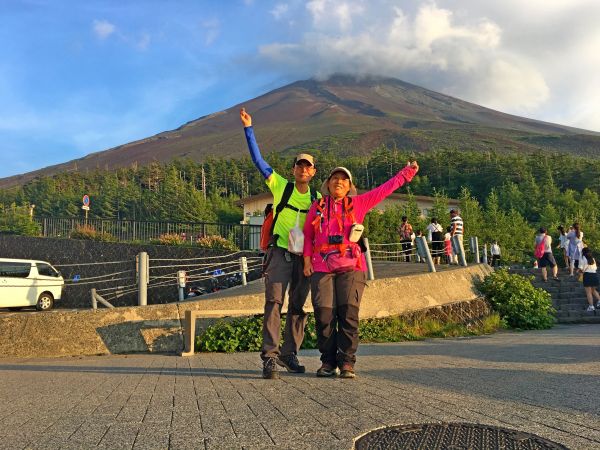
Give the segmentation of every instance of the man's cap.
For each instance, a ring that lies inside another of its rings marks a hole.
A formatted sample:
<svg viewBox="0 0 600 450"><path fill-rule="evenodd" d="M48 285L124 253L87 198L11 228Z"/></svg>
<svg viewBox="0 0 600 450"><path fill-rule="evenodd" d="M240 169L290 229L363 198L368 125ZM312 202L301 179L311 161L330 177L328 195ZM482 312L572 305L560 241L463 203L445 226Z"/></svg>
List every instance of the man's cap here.
<svg viewBox="0 0 600 450"><path fill-rule="evenodd" d="M309 165L315 166L315 162L313 156L309 154L303 153L299 154L298 154L294 160L294 166L297 162L301 161L305 161L309 163L311 164Z"/></svg>
<svg viewBox="0 0 600 450"><path fill-rule="evenodd" d="M350 171L346 168L341 166L333 169L329 174L327 178L323 183L321 187L321 193L324 195L330 195L328 187L328 183L333 174L337 172L341 172L345 173L348 177L350 182L350 189L348 194L353 196L357 195L357 190L353 182L352 175Z"/></svg>

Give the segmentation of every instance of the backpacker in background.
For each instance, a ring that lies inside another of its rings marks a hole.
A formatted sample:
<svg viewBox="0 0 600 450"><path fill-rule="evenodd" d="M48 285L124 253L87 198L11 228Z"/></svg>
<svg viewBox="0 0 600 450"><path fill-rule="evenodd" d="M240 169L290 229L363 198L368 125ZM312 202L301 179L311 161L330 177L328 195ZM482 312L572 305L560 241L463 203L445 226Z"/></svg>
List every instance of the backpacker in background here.
<svg viewBox="0 0 600 450"><path fill-rule="evenodd" d="M293 192L294 187L294 183L288 181L285 188L280 201L274 212L272 204L267 204L264 213L264 221L261 227L260 242L260 248L262 251L266 251L271 243L274 229L279 213L286 207L293 210L293 211L307 213L309 210L300 210L294 206L287 204ZM316 193L311 187L310 189L311 203L316 199Z"/></svg>

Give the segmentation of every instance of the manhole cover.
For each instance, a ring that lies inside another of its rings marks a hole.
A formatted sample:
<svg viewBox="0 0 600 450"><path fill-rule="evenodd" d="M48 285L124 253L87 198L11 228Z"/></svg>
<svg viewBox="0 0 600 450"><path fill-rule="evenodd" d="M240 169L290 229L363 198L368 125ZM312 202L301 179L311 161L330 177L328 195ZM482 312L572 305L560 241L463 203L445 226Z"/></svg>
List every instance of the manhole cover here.
<svg viewBox="0 0 600 450"><path fill-rule="evenodd" d="M414 449L439 450L469 450L490 449L523 450L551 449L556 450L568 450L567 447L528 433L486 425L463 423L435 423L433 424L413 424L388 427L371 431L357 439L355 443L355 450L395 449L402 450Z"/></svg>

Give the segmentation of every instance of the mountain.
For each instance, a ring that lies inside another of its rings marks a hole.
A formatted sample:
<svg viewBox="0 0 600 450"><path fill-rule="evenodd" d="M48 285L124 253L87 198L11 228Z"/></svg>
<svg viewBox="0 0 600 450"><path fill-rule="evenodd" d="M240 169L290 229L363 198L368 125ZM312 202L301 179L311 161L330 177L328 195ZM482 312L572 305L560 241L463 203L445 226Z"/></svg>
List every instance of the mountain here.
<svg viewBox="0 0 600 450"><path fill-rule="evenodd" d="M237 157L248 154L238 111L243 105L252 116L258 141L264 154L274 151L292 154L299 149L317 148L326 151L334 151L341 156L367 152L382 144L419 152L437 149L452 148L487 151L491 149L506 152L531 152L544 150L596 157L600 156L600 133L520 117L503 113L432 91L395 79L376 77L360 79L339 75L325 81L309 80L295 82L228 109L193 120L176 129L60 164L23 174L0 179L0 187L22 184L34 178L65 171L113 168L184 158L200 161L210 155L225 157Z"/></svg>

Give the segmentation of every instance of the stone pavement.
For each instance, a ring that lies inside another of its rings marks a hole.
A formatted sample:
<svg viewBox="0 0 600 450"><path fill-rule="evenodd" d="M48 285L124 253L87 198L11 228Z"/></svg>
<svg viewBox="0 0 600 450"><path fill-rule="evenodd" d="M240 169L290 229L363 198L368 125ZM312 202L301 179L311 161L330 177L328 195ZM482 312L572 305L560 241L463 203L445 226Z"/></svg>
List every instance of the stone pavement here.
<svg viewBox="0 0 600 450"><path fill-rule="evenodd" d="M315 378L314 373L319 365L317 351L302 351L300 357L309 369L305 375L282 374L281 380L261 380L258 354L201 354L188 358L166 355L138 355L45 359L0 359L0 448L132 448L136 449L189 448L321 448L352 449L353 439L372 429L388 425L442 421L483 423L530 432L575 449L600 449L600 325L571 325L538 332L503 332L491 336L391 344L360 345L356 380Z"/></svg>

